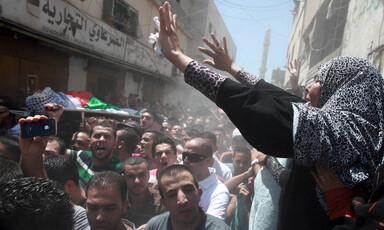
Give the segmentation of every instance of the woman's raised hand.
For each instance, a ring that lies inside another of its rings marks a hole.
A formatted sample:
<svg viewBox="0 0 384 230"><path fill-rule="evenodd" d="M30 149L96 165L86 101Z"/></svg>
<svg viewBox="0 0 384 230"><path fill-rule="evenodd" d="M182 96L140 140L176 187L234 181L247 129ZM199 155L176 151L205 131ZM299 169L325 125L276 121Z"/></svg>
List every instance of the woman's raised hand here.
<svg viewBox="0 0 384 230"><path fill-rule="evenodd" d="M330 169L316 164L317 174L313 172L311 172L312 175L316 182L319 186L324 192L330 190L334 189L341 188L345 187L343 183L336 177Z"/></svg>
<svg viewBox="0 0 384 230"><path fill-rule="evenodd" d="M159 41L161 45L163 54L167 58L178 53L181 53L181 50L179 46L179 42L177 34L177 18L176 14L172 14L171 9L171 5L167 2L165 2L164 5L159 8L160 27L159 36Z"/></svg>
<svg viewBox="0 0 384 230"><path fill-rule="evenodd" d="M227 44L225 35L224 37L223 35L223 46L219 43L214 34L211 33L212 42L207 39L208 38L203 37L202 39L204 42L211 50L202 47L198 47L199 51L200 51L205 54L212 58L214 60L207 59L203 61L203 63L208 64L217 69L225 71L229 73L234 76L241 68L236 65L228 54Z"/></svg>
<svg viewBox="0 0 384 230"><path fill-rule="evenodd" d="M290 79L293 91L294 90L295 90L299 87L298 82L300 74L301 62L301 58L300 60L294 59L294 62L290 61L289 65L287 65L287 69L290 74Z"/></svg>
<svg viewBox="0 0 384 230"><path fill-rule="evenodd" d="M166 1L163 6L159 7L159 12L160 26L159 37L158 42L160 43L162 50L163 55L171 62L175 65L182 71L184 72L186 67L192 59L183 54L179 45L179 41L177 33L177 18L176 14L172 14L171 9L171 5Z"/></svg>

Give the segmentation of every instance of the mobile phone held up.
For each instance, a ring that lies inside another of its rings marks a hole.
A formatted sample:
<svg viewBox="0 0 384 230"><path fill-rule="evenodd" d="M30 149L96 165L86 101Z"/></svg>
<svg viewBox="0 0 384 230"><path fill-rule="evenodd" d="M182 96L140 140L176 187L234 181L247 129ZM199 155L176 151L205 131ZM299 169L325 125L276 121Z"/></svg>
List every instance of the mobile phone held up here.
<svg viewBox="0 0 384 230"><path fill-rule="evenodd" d="M21 135L23 139L27 139L32 138L36 136L49 136L56 135L57 126L56 125L56 120L53 118L48 118L50 119L46 119L35 122L28 123L26 122L21 124Z"/></svg>

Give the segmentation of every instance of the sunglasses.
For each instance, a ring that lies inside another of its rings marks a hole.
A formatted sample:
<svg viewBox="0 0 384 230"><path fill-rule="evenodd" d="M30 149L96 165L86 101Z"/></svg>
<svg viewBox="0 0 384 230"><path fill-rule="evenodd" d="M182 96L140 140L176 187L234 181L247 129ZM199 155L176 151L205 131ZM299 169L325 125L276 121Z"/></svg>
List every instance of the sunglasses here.
<svg viewBox="0 0 384 230"><path fill-rule="evenodd" d="M201 155L195 153L183 152L182 155L183 162L187 157L189 162L193 162L194 163L199 162L205 159L206 157L207 159L207 156Z"/></svg>

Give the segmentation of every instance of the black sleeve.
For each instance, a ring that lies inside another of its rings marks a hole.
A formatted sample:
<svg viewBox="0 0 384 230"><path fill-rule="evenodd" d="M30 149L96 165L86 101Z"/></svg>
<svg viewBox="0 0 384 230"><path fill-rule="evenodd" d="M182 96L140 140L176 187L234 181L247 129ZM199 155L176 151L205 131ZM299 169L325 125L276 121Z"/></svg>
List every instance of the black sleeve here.
<svg viewBox="0 0 384 230"><path fill-rule="evenodd" d="M282 166L275 157L274 157L267 155L264 161L264 165L268 170L276 182L277 183L281 186L279 187L285 187L285 186L287 183L290 173L290 169L287 167Z"/></svg>
<svg viewBox="0 0 384 230"><path fill-rule="evenodd" d="M350 217L340 217L330 220L329 227L329 229L336 230L350 230L355 229L354 226L355 223L354 222Z"/></svg>
<svg viewBox="0 0 384 230"><path fill-rule="evenodd" d="M230 119L239 130L246 140L253 146L260 151L266 154L279 157L293 157L293 111L291 102L299 102L303 101L298 97L288 93L283 90L264 81L260 80L253 88L249 88L230 79L226 79L219 88L216 100L216 104L224 110Z"/></svg>

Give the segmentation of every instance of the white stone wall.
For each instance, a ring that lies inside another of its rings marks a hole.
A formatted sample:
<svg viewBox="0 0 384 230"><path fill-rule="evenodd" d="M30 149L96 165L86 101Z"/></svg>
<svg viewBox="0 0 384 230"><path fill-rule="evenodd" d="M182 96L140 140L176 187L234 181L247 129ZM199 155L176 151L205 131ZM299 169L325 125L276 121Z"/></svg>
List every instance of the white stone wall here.
<svg viewBox="0 0 384 230"><path fill-rule="evenodd" d="M342 45L331 53L317 64L320 64L334 57L341 56L355 56L367 59L377 66L382 74L384 73L383 60L384 62L384 52L382 51L384 47L384 26L382 22L384 10L383 1L379 0L365 1L365 0L349 1L347 17L342 40ZM294 21L292 28L289 47L287 54L287 62L296 58L304 58L301 69L301 76L299 84L304 85L309 82L317 72L317 67L315 64L310 70L308 66L310 51L304 44L303 36L313 18L325 0L311 0L310 4L304 1L300 1L300 7ZM289 73L286 71L285 83L285 87L290 88L289 77ZM309 35L311 42L311 33Z"/></svg>
<svg viewBox="0 0 384 230"><path fill-rule="evenodd" d="M383 5L383 1L379 0L366 1L360 0L358 1L351 1L349 5L347 22L346 29L344 33L343 47L342 54L347 55L356 56L364 58L368 58L369 53L384 44L384 32L382 23L384 10Z"/></svg>

